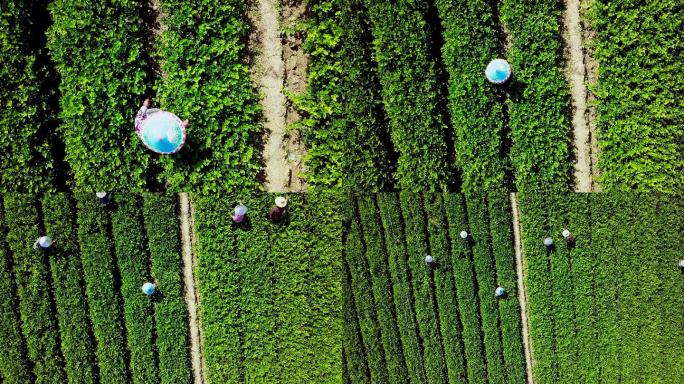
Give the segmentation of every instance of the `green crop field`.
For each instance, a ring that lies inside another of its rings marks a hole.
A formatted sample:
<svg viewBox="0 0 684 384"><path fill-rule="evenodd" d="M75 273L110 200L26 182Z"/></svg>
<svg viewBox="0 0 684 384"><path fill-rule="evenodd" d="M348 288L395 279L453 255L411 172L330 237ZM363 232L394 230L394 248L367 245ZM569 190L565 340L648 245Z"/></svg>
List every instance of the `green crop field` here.
<svg viewBox="0 0 684 384"><path fill-rule="evenodd" d="M459 194L449 195L401 193L354 198L346 217L344 246L345 322L345 383L422 383L526 383L519 305L516 296L516 277L513 249L511 212L507 195L465 197ZM509 295L504 299L496 299L494 293L498 285L504 287ZM431 268L424 261L426 254L432 255L437 265ZM470 234L466 241L459 236L463 229Z"/></svg>
<svg viewBox="0 0 684 384"><path fill-rule="evenodd" d="M684 280L676 265L684 253L683 228L684 206L680 200L660 195L626 193L622 194L549 194L521 199L521 221L526 264L526 286L528 295L535 380L542 383L615 382L641 382L678 383L684 376L684 321L682 317ZM567 247L561 233L565 227L577 238L575 248ZM542 242L548 235L556 240L556 248L548 253Z"/></svg>
<svg viewBox="0 0 684 384"><path fill-rule="evenodd" d="M334 209L339 202L335 194L290 195L288 216L282 223L270 223L264 215L273 204L273 195L262 194L243 198L252 211L248 227L231 227L232 206L219 198L198 196L194 199L197 251L196 287L188 287L183 279L178 199L174 194L115 194L110 205L104 206L91 194L48 194L42 197L11 193L2 197L0 224L0 297L0 377L3 383L193 383L188 312L184 294L187 289L198 289L202 341L201 356L209 383L269 382L278 383L335 383L341 380L341 294L339 271L341 219ZM56 243L45 252L32 249L33 241L47 232ZM161 293L153 301L141 292L142 283L153 280Z"/></svg>
<svg viewBox="0 0 684 384"><path fill-rule="evenodd" d="M30 192L72 189L228 192L262 189L270 171L263 148L271 133L263 124L275 107L265 102L260 80L266 73L256 56L288 60L291 50L298 54L297 63L286 63L280 93L288 111L283 134L300 137L302 150L282 155L303 158L304 167L294 173L312 187L351 187L367 191L484 191L493 187L524 192L551 185L568 189L589 177L606 190L640 189L667 192L681 191L684 144L681 59L682 40L677 37L684 21L678 0L656 2L584 0L572 6L580 15L576 36L581 57L571 63L565 1L489 0L298 0L267 2L282 19L274 32L299 43L280 52L262 52L260 24L253 20L268 0L198 0L120 1L10 0L1 8L0 131L0 185L4 191ZM153 97L158 106L191 120L186 145L177 155L159 156L145 149L132 128L135 114L145 97ZM505 86L490 85L483 74L488 61L503 57L512 65L513 79ZM574 90L567 66L578 65L585 73L579 84L589 92ZM573 177L573 165L588 150L588 175ZM294 92L284 85L292 75L302 85ZM591 137L593 144L581 142L576 129ZM581 114L586 123L577 129L573 119ZM580 97L588 110L574 108ZM287 17L294 10L302 17Z"/></svg>

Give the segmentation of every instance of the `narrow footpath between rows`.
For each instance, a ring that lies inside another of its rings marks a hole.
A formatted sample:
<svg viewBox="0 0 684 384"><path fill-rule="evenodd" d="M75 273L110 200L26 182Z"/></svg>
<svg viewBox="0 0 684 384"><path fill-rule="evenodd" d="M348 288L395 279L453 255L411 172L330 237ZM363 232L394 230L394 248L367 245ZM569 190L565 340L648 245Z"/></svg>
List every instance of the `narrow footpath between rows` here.
<svg viewBox="0 0 684 384"><path fill-rule="evenodd" d="M263 112L265 133L263 154L265 166L266 188L268 192L285 192L299 189L300 182L298 178L297 162L301 158L295 154L290 147L291 142L287 129L287 98L283 91L285 86L286 66L283 56L284 47L282 43L279 8L280 0L258 0L257 9L252 11L250 15L255 28L253 32L256 46L257 56L255 64L256 68L253 74L261 95L261 103Z"/></svg>
<svg viewBox="0 0 684 384"><path fill-rule="evenodd" d="M588 95L586 83L587 73L582 38L582 25L580 15L580 0L565 0L565 7L563 16L566 64L565 73L570 87L572 103L572 119L575 154L575 191L580 192L590 192L595 191L595 167L594 160L596 155L592 153L592 137L594 133L591 129L590 120L592 116L588 111L587 105Z"/></svg>
<svg viewBox="0 0 684 384"><path fill-rule="evenodd" d="M206 382L206 372L202 357L202 340L198 312L199 297L198 297L194 271L197 264L196 256L193 251L193 247L195 235L194 230L194 224L191 205L189 200L188 193L179 193L180 210L181 238L183 257L183 277L185 289L185 300L188 307L191 350L191 358L194 381L195 384L202 384Z"/></svg>
<svg viewBox="0 0 684 384"><path fill-rule="evenodd" d="M511 207L513 219L514 244L515 250L518 295L521 311L521 315L524 351L526 363L527 379L528 384L534 384L533 376L532 372L533 360L529 330L529 324L527 300L527 295L524 281L524 257L522 243L520 219L517 201L517 197L515 193L511 193Z"/></svg>

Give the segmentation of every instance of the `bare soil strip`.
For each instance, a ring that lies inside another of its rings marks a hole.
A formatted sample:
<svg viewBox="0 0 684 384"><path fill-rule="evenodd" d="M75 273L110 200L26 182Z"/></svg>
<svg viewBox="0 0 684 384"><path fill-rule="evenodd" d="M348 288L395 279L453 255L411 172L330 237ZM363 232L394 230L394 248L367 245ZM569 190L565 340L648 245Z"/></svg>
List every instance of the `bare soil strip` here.
<svg viewBox="0 0 684 384"><path fill-rule="evenodd" d="M288 140L286 116L287 104L287 99L283 91L285 86L285 63L283 57L283 46L281 37L279 7L278 0L258 0L256 4L257 9L249 13L255 29L253 38L257 40L254 48L258 50L255 64L257 68L253 74L261 95L261 103L263 112L265 133L263 156L265 164L266 189L271 192L284 192L292 190L292 182L296 175L288 159Z"/></svg>
<svg viewBox="0 0 684 384"><path fill-rule="evenodd" d="M519 211L516 194L512 192L510 196L513 221L514 243L515 249L516 267L518 291L518 299L520 304L521 312L523 340L524 350L526 361L527 380L528 384L534 384L532 369L533 363L533 356L531 342L529 334L529 322L526 290L524 282L524 273L525 269L524 256L521 237L521 229Z"/></svg>
<svg viewBox="0 0 684 384"><path fill-rule="evenodd" d="M570 86L572 101L572 120L575 151L575 191L580 192L592 192L594 181L592 175L592 160L591 133L587 119L587 88L585 83L586 75L582 42L582 29L580 15L580 0L565 0L565 8L563 14L566 64L565 73Z"/></svg>
<svg viewBox="0 0 684 384"><path fill-rule="evenodd" d="M580 18L582 22L582 38L584 42L584 61L586 73L586 83L589 88L598 83L598 63L595 58L592 42L596 37L596 33L590 24L587 20L587 13L592 5L594 0L580 0ZM596 104L596 96L589 90L587 93L587 107L585 117L590 131L591 141L591 161L593 181L592 191L596 192L600 192L600 185L598 181L600 174L598 163L599 150L597 128L596 123L597 117Z"/></svg>
<svg viewBox="0 0 684 384"><path fill-rule="evenodd" d="M185 298L188 309L189 317L191 356L192 367L195 384L202 384L206 382L206 371L202 356L202 343L200 326L197 307L199 302L196 288L195 279L193 271L197 263L196 256L193 251L194 235L194 225L189 198L187 193L179 193L180 209L181 237L183 257L183 275L185 290Z"/></svg>

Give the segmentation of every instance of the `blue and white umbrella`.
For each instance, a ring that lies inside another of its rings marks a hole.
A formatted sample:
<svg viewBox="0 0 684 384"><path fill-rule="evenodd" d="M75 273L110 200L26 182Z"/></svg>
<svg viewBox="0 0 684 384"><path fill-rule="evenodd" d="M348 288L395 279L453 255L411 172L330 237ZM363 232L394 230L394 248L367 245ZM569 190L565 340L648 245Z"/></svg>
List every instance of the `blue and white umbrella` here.
<svg viewBox="0 0 684 384"><path fill-rule="evenodd" d="M156 289L156 285L150 282L147 282L143 284L142 289L145 294L149 296L153 295Z"/></svg>
<svg viewBox="0 0 684 384"><path fill-rule="evenodd" d="M498 84L502 84L509 80L512 74L511 67L507 61L503 59L495 59L490 62L486 67L485 74L487 78L491 83Z"/></svg>
<svg viewBox="0 0 684 384"><path fill-rule="evenodd" d="M502 287L497 287L495 291L495 296L498 298L503 297L505 294L506 293L504 288Z"/></svg>
<svg viewBox="0 0 684 384"><path fill-rule="evenodd" d="M184 145L186 138L186 131L180 118L170 112L160 111L151 114L143 121L140 128L139 135L144 145L149 149L160 154L172 154L178 152Z"/></svg>

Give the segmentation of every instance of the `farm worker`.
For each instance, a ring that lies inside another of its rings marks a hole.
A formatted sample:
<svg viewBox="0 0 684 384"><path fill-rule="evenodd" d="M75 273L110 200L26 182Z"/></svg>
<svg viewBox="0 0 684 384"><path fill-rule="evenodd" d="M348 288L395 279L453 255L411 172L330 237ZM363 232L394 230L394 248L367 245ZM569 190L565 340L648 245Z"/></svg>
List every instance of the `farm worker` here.
<svg viewBox="0 0 684 384"><path fill-rule="evenodd" d="M103 205L108 205L110 201L110 197L108 193L106 192L96 192L96 195L97 197Z"/></svg>
<svg viewBox="0 0 684 384"><path fill-rule="evenodd" d="M547 250L548 251L552 250L553 246L553 239L550 237L548 237L544 239L544 244Z"/></svg>
<svg viewBox="0 0 684 384"><path fill-rule="evenodd" d="M33 245L33 249L48 249L53 243L52 239L48 236L42 236L37 239Z"/></svg>
<svg viewBox="0 0 684 384"><path fill-rule="evenodd" d="M678 264L681 271L684 272L684 258L683 260L679 260L679 264Z"/></svg>
<svg viewBox="0 0 684 384"><path fill-rule="evenodd" d="M498 85L506 82L510 79L512 72L511 67L507 61L502 59L495 59L490 62L487 66L485 72L486 77L490 82Z"/></svg>
<svg viewBox="0 0 684 384"><path fill-rule="evenodd" d="M143 284L142 289L144 293L148 296L152 296L155 292L156 288L156 285L150 282L147 282Z"/></svg>
<svg viewBox="0 0 684 384"><path fill-rule="evenodd" d="M562 233L566 241L567 246L569 247L573 247L575 244L575 239L574 237L569 230L565 229Z"/></svg>
<svg viewBox="0 0 684 384"><path fill-rule="evenodd" d="M460 232L460 237L465 240L468 236L468 232L464 230Z"/></svg>
<svg viewBox="0 0 684 384"><path fill-rule="evenodd" d="M233 221L233 223L238 224L242 223L244 220L245 216L247 212L247 207L241 203L234 207L234 213L231 217Z"/></svg>
<svg viewBox="0 0 684 384"><path fill-rule="evenodd" d="M135 119L135 127L136 133L140 133L142 126L143 121L150 115L161 110L157 108L150 108L151 104L151 100L149 98L144 100L143 104L137 113ZM189 120L186 119L182 124L185 129L189 124Z"/></svg>
<svg viewBox="0 0 684 384"><path fill-rule="evenodd" d="M502 298L504 297L506 293L504 288L499 286L499 287L496 288L495 293L495 297L498 298Z"/></svg>
<svg viewBox="0 0 684 384"><path fill-rule="evenodd" d="M286 210L287 205L287 201L285 197L279 196L275 200L275 205L270 211L267 215L268 220L275 222L281 220Z"/></svg>
<svg viewBox="0 0 684 384"><path fill-rule="evenodd" d="M425 258L425 263L430 267L434 266L435 263L433 257L431 255L427 255Z"/></svg>

